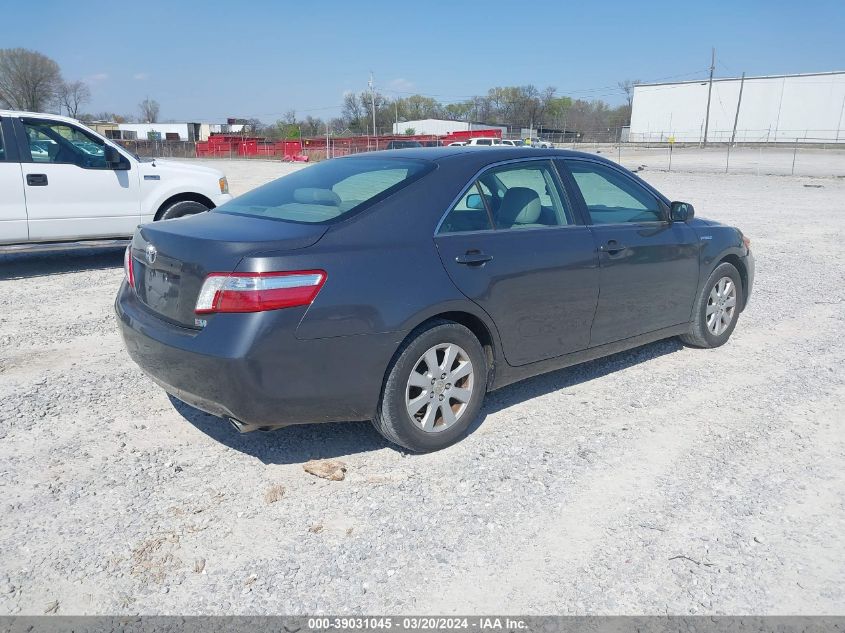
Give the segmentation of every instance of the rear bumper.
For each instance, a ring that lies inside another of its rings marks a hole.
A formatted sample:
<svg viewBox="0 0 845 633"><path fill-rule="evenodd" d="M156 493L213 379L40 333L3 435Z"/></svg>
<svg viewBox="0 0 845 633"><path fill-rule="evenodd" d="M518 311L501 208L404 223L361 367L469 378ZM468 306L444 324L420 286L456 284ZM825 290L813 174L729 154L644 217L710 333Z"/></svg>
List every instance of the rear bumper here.
<svg viewBox="0 0 845 633"><path fill-rule="evenodd" d="M210 414L237 420L248 425L269 426L373 419L376 410L387 365L402 338L400 334L363 335L305 340L296 339L295 330L305 311L297 308L250 314L216 314L202 331L179 327L160 320L139 302L134 292L123 282L115 303L119 326L127 351L144 372L173 396Z"/></svg>

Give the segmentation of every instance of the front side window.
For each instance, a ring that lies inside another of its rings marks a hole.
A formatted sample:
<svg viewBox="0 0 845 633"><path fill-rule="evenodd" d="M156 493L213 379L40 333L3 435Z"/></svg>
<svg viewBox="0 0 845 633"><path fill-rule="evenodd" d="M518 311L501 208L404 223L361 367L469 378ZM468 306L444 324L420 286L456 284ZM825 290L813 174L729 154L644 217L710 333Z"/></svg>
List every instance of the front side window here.
<svg viewBox="0 0 845 633"><path fill-rule="evenodd" d="M584 199L592 224L608 224L654 222L663 220L663 213L660 203L650 192L612 168L595 163L580 161L565 161Z"/></svg>
<svg viewBox="0 0 845 633"><path fill-rule="evenodd" d="M246 215L306 223L322 223L329 222L370 205L392 194L433 170L435 166L428 161L403 159L367 158L336 159L320 163L276 180L240 196L218 207L215 212Z"/></svg>
<svg viewBox="0 0 845 633"><path fill-rule="evenodd" d="M27 139L31 162L74 164L84 168L106 169L107 165L104 154L104 142L96 137L68 124L55 121L35 119L23 119L22 122Z"/></svg>

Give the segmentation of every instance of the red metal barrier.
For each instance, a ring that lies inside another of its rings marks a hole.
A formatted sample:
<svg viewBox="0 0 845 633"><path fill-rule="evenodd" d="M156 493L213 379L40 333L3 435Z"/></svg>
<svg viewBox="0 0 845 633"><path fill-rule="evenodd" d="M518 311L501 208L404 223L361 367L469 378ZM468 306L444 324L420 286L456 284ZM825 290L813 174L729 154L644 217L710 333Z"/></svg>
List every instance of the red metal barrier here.
<svg viewBox="0 0 845 633"><path fill-rule="evenodd" d="M326 137L319 137L291 140L272 141L261 137L246 137L228 134L212 134L208 140L196 143L196 156L201 157L219 157L236 156L247 157L260 156L292 161L308 161L309 157L304 152L310 150L326 152ZM365 136L331 137L330 142L331 155L337 156L386 148L390 141L418 141L424 144L438 142L444 146L456 141L463 142L475 137L502 137L501 129L482 129L480 130L459 131L446 135L389 135L376 138Z"/></svg>
<svg viewBox="0 0 845 633"><path fill-rule="evenodd" d="M214 157L237 156L247 157L258 156L294 160L298 157L302 158L302 142L298 140L273 141L260 137L244 137L236 135L211 135L207 141L196 142L196 152L198 157Z"/></svg>

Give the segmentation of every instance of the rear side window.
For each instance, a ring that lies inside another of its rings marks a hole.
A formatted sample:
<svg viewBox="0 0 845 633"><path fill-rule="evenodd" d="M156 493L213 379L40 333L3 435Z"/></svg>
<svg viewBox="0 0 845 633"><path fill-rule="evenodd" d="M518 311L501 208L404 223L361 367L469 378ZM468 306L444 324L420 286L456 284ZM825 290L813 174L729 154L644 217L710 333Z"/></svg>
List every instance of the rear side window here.
<svg viewBox="0 0 845 633"><path fill-rule="evenodd" d="M443 221L439 230L440 234L487 230L492 229L490 218L483 196L489 196L489 192L481 190L477 181L461 198Z"/></svg>
<svg viewBox="0 0 845 633"><path fill-rule="evenodd" d="M3 141L3 137L2 126L0 126L0 162L5 161L6 156L5 153L5 147Z"/></svg>
<svg viewBox="0 0 845 633"><path fill-rule="evenodd" d="M433 170L435 164L421 160L373 158L332 159L309 167L308 167L248 192L217 208L215 212L246 215L304 223L324 223L333 221L387 197Z"/></svg>
<svg viewBox="0 0 845 633"><path fill-rule="evenodd" d="M652 222L663 221L663 214L660 203L652 194L636 183L613 169L599 164L580 161L565 161L584 199L592 224L606 224Z"/></svg>
<svg viewBox="0 0 845 633"><path fill-rule="evenodd" d="M571 215L566 205L550 162L538 160L519 162L489 169L471 186L444 219L439 230L439 234L484 230L494 228L498 230L527 229L572 225Z"/></svg>

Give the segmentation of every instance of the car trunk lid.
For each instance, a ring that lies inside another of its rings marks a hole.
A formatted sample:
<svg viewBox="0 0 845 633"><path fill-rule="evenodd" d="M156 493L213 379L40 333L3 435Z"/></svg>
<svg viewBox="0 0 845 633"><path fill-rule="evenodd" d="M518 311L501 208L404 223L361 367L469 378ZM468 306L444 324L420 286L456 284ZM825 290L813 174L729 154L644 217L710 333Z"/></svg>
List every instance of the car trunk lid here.
<svg viewBox="0 0 845 633"><path fill-rule="evenodd" d="M240 261L247 255L265 251L291 251L313 246L327 231L326 225L302 224L216 212L210 212L194 216L144 225L136 232L131 245L135 291L141 302L150 310L165 320L187 327L200 327L195 312L196 301L205 278L211 273L227 273L235 271Z"/></svg>

